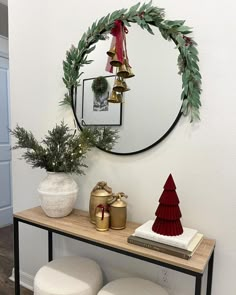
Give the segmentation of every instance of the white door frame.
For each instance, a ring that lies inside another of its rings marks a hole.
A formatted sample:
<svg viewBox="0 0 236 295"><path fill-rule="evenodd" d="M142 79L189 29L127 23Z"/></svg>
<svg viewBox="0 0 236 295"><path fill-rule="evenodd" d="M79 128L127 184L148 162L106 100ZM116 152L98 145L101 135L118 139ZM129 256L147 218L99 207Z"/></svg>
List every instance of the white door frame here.
<svg viewBox="0 0 236 295"><path fill-rule="evenodd" d="M7 158L7 162L9 161L9 166L7 163L7 168L9 169L9 176L8 174L9 180L9 190L10 198L9 203L8 205L1 208L0 209L0 227L3 226L7 225L12 223L12 211L13 213L12 204L12 198L11 177L11 152L9 151L10 145L10 137L9 139L9 143L7 143L6 147L5 147L1 145L1 149L2 153L0 159L2 158L5 159L3 154L5 154ZM8 38L1 36L0 37L0 58L4 60L6 59L9 65L8 50ZM8 86L7 85L8 91L8 99L7 103L8 115L8 124L10 125L10 111L9 90L9 70L7 70L7 74ZM0 196L1 198L1 193Z"/></svg>

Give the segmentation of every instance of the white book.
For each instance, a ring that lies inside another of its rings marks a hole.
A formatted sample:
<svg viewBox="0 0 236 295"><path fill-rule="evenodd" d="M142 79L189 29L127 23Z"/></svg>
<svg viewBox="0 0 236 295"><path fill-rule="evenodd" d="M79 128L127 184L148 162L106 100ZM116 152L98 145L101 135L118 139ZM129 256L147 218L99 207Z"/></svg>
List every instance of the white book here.
<svg viewBox="0 0 236 295"><path fill-rule="evenodd" d="M189 246L191 242L194 238L198 232L197 230L189 228L183 227L183 232L181 235L175 236L167 236L158 234L152 231L152 226L154 222L154 220L149 220L135 230L134 235L135 236L165 244L169 245L183 249L188 249Z"/></svg>

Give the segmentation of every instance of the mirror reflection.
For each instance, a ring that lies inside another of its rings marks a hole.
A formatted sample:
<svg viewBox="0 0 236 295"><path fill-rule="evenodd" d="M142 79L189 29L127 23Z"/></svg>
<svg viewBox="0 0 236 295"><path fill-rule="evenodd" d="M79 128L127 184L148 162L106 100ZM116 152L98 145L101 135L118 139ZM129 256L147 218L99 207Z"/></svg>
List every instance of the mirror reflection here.
<svg viewBox="0 0 236 295"><path fill-rule="evenodd" d="M157 142L167 133L174 123L178 116L181 108L181 77L178 73L177 61L179 52L175 47L174 42L164 40L157 28L153 27L154 36L140 29L137 25L128 28L129 32L126 36L129 61L135 76L126 80L127 86L131 90L124 92L122 104L106 103L114 85L116 67L113 68L114 74L105 71L108 57L106 53L110 48L111 39L104 41L99 41L96 45L96 49L88 57L94 61L82 69L84 73L81 78L81 87L78 88L76 105L76 115L81 125L108 125L113 126L119 130L119 140L111 152L123 154L131 154L147 148ZM92 87L96 78L106 76L107 88L100 91L100 96L95 94Z"/></svg>

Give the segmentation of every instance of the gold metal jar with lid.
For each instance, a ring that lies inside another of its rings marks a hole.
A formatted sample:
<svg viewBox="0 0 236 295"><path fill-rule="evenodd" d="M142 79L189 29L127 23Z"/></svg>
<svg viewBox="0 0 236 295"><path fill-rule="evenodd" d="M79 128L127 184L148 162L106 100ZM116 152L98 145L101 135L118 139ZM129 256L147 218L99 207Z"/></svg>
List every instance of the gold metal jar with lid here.
<svg viewBox="0 0 236 295"><path fill-rule="evenodd" d="M90 196L90 200L89 209L90 219L91 223L95 224L96 222L96 209L98 205L103 204L101 205L105 205L107 204L107 200L112 196L112 190L107 184L105 181L99 181L93 189Z"/></svg>
<svg viewBox="0 0 236 295"><path fill-rule="evenodd" d="M120 193L114 194L113 195L108 201L108 203L110 206L109 213L110 211L110 228L120 230L118 229L123 229L126 227L127 213L127 203L121 199L128 196L121 192Z"/></svg>

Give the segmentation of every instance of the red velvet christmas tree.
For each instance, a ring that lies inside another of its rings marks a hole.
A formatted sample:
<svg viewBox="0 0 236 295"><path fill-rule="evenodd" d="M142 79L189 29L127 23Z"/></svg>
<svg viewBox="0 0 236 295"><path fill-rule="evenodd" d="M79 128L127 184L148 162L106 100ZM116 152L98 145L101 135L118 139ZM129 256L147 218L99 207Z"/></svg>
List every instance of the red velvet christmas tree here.
<svg viewBox="0 0 236 295"><path fill-rule="evenodd" d="M181 224L180 219L182 215L179 206L179 200L176 191L176 187L173 179L171 174L170 174L164 186L164 190L159 200L159 205L155 213L156 217L155 221L152 227L153 231L159 234L169 236L175 236L179 235L183 233L183 229Z"/></svg>

